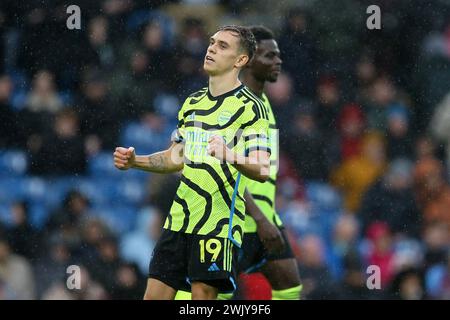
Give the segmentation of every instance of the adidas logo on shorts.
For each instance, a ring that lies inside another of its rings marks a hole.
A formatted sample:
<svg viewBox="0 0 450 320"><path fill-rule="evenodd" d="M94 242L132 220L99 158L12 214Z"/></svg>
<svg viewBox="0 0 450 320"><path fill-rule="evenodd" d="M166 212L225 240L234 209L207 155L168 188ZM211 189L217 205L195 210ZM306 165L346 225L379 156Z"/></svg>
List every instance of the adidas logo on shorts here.
<svg viewBox="0 0 450 320"><path fill-rule="evenodd" d="M208 270L209 272L220 271L220 270L216 264L214 262L209 268Z"/></svg>

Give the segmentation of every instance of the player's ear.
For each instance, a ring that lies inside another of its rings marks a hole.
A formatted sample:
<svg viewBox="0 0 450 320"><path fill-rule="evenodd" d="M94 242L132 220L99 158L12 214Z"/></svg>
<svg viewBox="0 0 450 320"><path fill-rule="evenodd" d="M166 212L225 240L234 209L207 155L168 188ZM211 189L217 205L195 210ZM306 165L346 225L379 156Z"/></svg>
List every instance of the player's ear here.
<svg viewBox="0 0 450 320"><path fill-rule="evenodd" d="M253 64L254 59L252 58L253 59L249 59L249 61L245 64L244 68L251 68Z"/></svg>
<svg viewBox="0 0 450 320"><path fill-rule="evenodd" d="M235 67L238 68L242 68L249 62L249 58L248 55L244 54L240 54L242 55L239 55L235 64Z"/></svg>

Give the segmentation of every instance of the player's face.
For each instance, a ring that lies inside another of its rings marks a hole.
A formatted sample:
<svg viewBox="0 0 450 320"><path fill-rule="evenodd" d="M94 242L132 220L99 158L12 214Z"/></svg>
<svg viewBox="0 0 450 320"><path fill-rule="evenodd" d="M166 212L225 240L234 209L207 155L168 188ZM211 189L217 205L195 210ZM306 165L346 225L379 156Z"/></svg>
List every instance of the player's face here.
<svg viewBox="0 0 450 320"><path fill-rule="evenodd" d="M252 72L256 79L263 81L275 82L280 74L282 61L280 57L280 51L277 44L276 40L262 40L257 44L257 49L249 67L251 68Z"/></svg>
<svg viewBox="0 0 450 320"><path fill-rule="evenodd" d="M210 38L210 43L207 50L204 61L204 70L210 75L214 75L226 73L236 67L242 67L248 61L248 56L241 52L239 42L239 38L232 31L219 31Z"/></svg>

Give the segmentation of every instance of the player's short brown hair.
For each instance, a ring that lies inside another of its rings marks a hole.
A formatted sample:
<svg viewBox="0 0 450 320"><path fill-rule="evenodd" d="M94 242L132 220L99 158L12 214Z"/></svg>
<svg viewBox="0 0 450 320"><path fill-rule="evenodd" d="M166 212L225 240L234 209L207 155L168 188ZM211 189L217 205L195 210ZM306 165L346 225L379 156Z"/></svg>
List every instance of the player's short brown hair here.
<svg viewBox="0 0 450 320"><path fill-rule="evenodd" d="M230 31L237 34L239 36L240 42L240 46L245 52L248 56L250 61L253 56L256 49L256 41L254 36L250 29L247 27L235 25L225 25L227 26L223 26L217 31Z"/></svg>

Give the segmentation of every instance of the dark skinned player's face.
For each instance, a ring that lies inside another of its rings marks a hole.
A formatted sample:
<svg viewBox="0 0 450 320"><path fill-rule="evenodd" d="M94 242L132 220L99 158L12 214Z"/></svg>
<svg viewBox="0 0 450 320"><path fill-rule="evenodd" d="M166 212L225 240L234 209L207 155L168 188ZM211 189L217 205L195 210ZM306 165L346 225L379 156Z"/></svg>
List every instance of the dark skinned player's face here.
<svg viewBox="0 0 450 320"><path fill-rule="evenodd" d="M257 44L257 49L252 60L251 61L249 66L253 75L257 80L261 81L276 82L279 74L280 74L282 61L280 57L280 52L276 40L262 40Z"/></svg>

